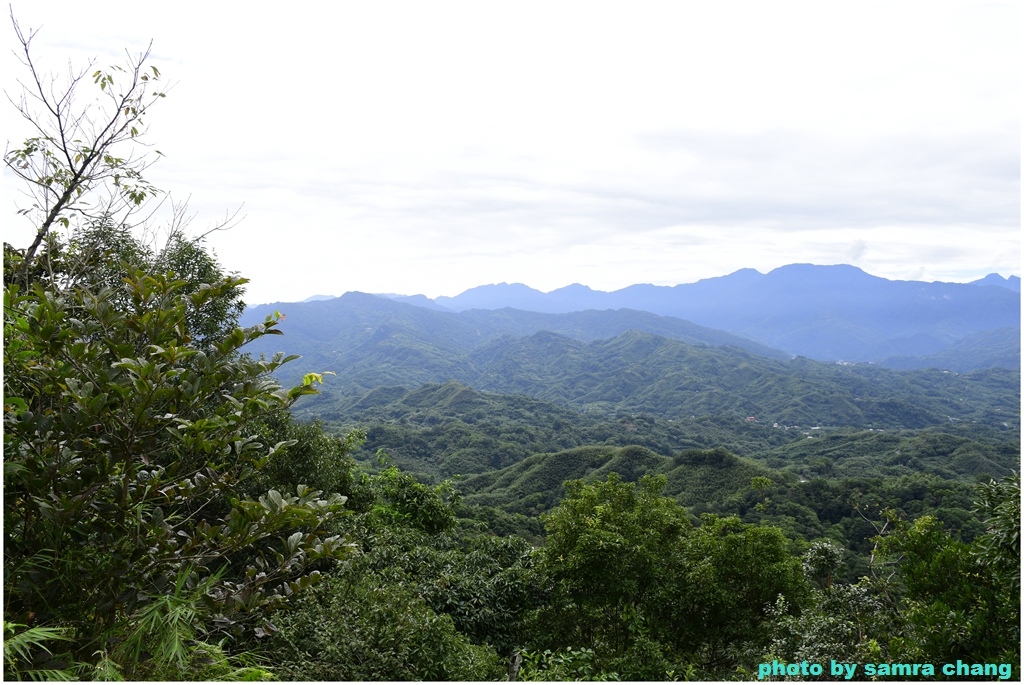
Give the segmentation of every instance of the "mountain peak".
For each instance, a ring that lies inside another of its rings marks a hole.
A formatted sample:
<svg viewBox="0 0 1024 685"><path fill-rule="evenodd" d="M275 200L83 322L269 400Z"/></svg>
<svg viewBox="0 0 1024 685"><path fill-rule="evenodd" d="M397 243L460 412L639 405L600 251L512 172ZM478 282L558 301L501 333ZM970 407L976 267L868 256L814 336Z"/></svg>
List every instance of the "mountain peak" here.
<svg viewBox="0 0 1024 685"><path fill-rule="evenodd" d="M545 296L542 292L520 283L503 283L473 287L454 297L439 297L434 299L435 303L456 311L462 311L468 309L494 309L508 307L530 310L542 303Z"/></svg>
<svg viewBox="0 0 1024 685"><path fill-rule="evenodd" d="M523 292L540 293L541 291L532 288L522 283L517 282L513 283L502 282L497 284L484 285L471 288L461 293L462 295L487 289L498 290L508 292Z"/></svg>
<svg viewBox="0 0 1024 685"><path fill-rule="evenodd" d="M574 294L602 292L593 289L588 286L578 283L574 283L551 291L547 295L564 294Z"/></svg>
<svg viewBox="0 0 1024 685"><path fill-rule="evenodd" d="M1006 288L1019 293L1020 291L1020 277L1016 276L1012 276L1005 278L997 273L991 273L983 278L969 283L970 285L983 286L994 286Z"/></svg>
<svg viewBox="0 0 1024 685"><path fill-rule="evenodd" d="M797 263L776 268L768 273L767 277L784 277L788 279L813 279L824 278L832 281L839 280L847 281L853 279L870 278L875 279L880 277L872 276L858 267L846 264L820 265L805 263Z"/></svg>

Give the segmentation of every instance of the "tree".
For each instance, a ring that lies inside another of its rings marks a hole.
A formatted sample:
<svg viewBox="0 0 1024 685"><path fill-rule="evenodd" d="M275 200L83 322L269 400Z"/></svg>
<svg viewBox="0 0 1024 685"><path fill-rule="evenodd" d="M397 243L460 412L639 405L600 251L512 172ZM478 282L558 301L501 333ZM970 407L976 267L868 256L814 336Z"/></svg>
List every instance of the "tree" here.
<svg viewBox="0 0 1024 685"><path fill-rule="evenodd" d="M804 572L815 585L809 600L798 617L786 616L781 600L775 608L775 638L762 660L821 663L829 659L866 663L952 663L956 662L1018 664L1020 655L1019 475L978 486L978 507L986 517L987 532L968 544L947 532L935 517L927 514L909 522L892 510L884 512L886 524L871 524L877 529L870 573L855 584L831 583L840 562L839 549L827 542L814 542L805 557Z"/></svg>
<svg viewBox="0 0 1024 685"><path fill-rule="evenodd" d="M526 638L527 619L540 596L530 543L516 537L500 538L478 532L456 520L450 483L431 488L390 466L378 475L361 474L353 492L355 514L338 522L360 543L360 555L324 574L326 580L306 596L272 614L271 621L280 628L265 646L284 678L302 680L380 680L495 679L506 671L503 663Z"/></svg>
<svg viewBox="0 0 1024 685"><path fill-rule="evenodd" d="M566 498L543 518L548 538L540 554L540 569L551 585L549 603L538 611L536 635L531 642L538 652L526 659L528 667L524 675L553 678L568 675L562 671L590 670L600 678L663 680L669 665L656 640L656 629L651 623L656 593L673 571L668 564L672 549L691 525L685 511L672 500L661 496L666 478L646 476L637 484L623 482L614 472L606 480L588 484L581 480L565 482ZM531 665L546 647L552 651L534 673Z"/></svg>
<svg viewBox="0 0 1024 685"><path fill-rule="evenodd" d="M445 481L441 484L432 488L421 483L413 476L403 473L393 466L389 466L379 475L370 480L378 502L372 510L375 516L386 521L406 521L413 527L429 534L436 534L452 529L456 523L455 506L458 500L458 495L450 481Z"/></svg>
<svg viewBox="0 0 1024 685"><path fill-rule="evenodd" d="M794 611L803 603L806 589L799 560L790 553L788 541L780 529L771 526L744 524L737 516L726 517L704 514L699 525L683 540L672 562L676 572L671 583L666 586L667 596L658 603L662 625L679 627L667 633L674 636L674 647L693 651L693 659L709 672L717 672L735 661L737 653L747 655L748 660L770 639L769 628L774 618L768 609L782 596Z"/></svg>
<svg viewBox="0 0 1024 685"><path fill-rule="evenodd" d="M878 541L879 551L894 563L894 572L876 583L890 601L891 610L897 617L898 626L890 643L890 654L906 660L965 660L1019 663L1020 651L1020 503L1019 474L980 485L978 507L986 517L986 533L971 543L966 543L949 534L933 516L923 516L912 522L896 520L892 532Z"/></svg>
<svg viewBox="0 0 1024 685"><path fill-rule="evenodd" d="M70 70L66 84L56 77L42 73L35 63L30 46L36 32L24 32L12 15L12 21L22 54L21 60L29 76L15 105L37 133L4 155L6 166L24 181L30 204L19 211L30 218L35 228L34 238L22 255L23 282L27 282L40 248L58 225L68 229L82 221L95 222L106 219L120 226L158 191L143 176L153 159L137 152L150 108L166 95L159 87L160 71L147 63L149 50L129 56L125 64L93 70L93 64L79 71ZM79 91L90 81L100 91L97 101Z"/></svg>
<svg viewBox="0 0 1024 685"><path fill-rule="evenodd" d="M773 638L760 662L767 663L777 660L795 665L803 662L824 664L832 659L848 662L883 662L881 642L887 641L891 627L890 616L881 600L864 581L857 584L821 584L822 573L834 559L827 547L809 550L805 558L804 570L809 579L818 583L812 590L808 601L802 604L799 615L792 614L790 602L781 597L769 610L770 626Z"/></svg>
<svg viewBox="0 0 1024 685"><path fill-rule="evenodd" d="M4 156L7 163L26 183L33 203L21 212L36 221L36 237L24 252L4 245L4 557L5 641L10 633L12 651L5 651L5 678L36 674L171 679L213 676L204 663L226 658L212 642L245 631L266 635L274 630L258 613L316 582L328 561L346 557L353 546L327 526L345 513L345 497L299 485L290 491L271 489L248 499L242 486L294 440L266 441L268 425L299 397L314 392L320 374L307 374L299 386L284 389L270 376L292 357L254 358L243 353L244 345L276 331L276 317L244 330L236 326L245 279L226 274L200 243L174 231L162 250L143 245L125 219L155 191L141 178L146 162L114 150L140 136L143 116L160 94L147 91L160 72L144 69L145 53L118 70L94 72L93 79L109 109L79 103L84 73L74 75L64 91L38 73L29 51L31 37L15 26L32 80L20 107L40 134ZM66 240L53 231L58 225L70 230Z"/></svg>
<svg viewBox="0 0 1024 685"><path fill-rule="evenodd" d="M588 484L578 480L566 482L566 496L560 505L544 518L547 531L547 540L543 553L545 567L565 594L565 600L579 606L616 613L644 602L646 594L654 590L664 570L662 563L668 556L668 550L690 526L685 510L672 500L661 496L665 478L644 477L638 485L622 482L616 474L611 474L606 481ZM604 616L594 616L593 621L579 622L574 628L580 631L578 638L590 644L598 632L611 625Z"/></svg>
<svg viewBox="0 0 1024 685"><path fill-rule="evenodd" d="M567 498L544 519L549 538L541 554L542 568L554 585L550 606L539 612L537 648L564 650L575 647L594 650L594 668L629 679L663 679L669 671L693 672L694 667L718 676L744 652L752 663L758 648L768 642L770 608L781 594L795 606L805 593L799 562L789 554L787 541L778 529L741 523L737 517L722 518L705 514L699 527L693 527L685 510L672 499L661 496L665 478L645 476L638 484L624 483L614 473L604 482L567 481Z"/></svg>
<svg viewBox="0 0 1024 685"><path fill-rule="evenodd" d="M179 582L201 602L207 634L226 627L264 603L274 603L317 577L301 573L310 562L343 554L349 548L340 538L322 533L325 522L342 513L344 498L301 487L293 496L272 490L257 501L234 498L234 490L288 444L267 445L255 439L255 424L267 414L284 411L298 397L313 391L312 382L284 391L268 376L288 359L255 360L239 354L242 345L274 331L275 321L233 333L203 350L187 337L189 312L242 284L231 277L187 296L180 292L182 281L137 272L125 285L132 295L132 308L111 307L109 290L54 293L37 286L23 294L14 285L5 289L4 328L4 533L6 610L20 621L69 627L80 641L79 659L105 648L104 640L125 635L154 602ZM270 542L280 533L290 534L286 541Z"/></svg>
<svg viewBox="0 0 1024 685"><path fill-rule="evenodd" d="M657 616L661 590L676 571L671 564L673 551L691 527L686 511L673 500L660 495L666 484L665 477L644 476L637 484L622 482L617 473L610 474L606 481L587 484L580 480L565 482L566 498L544 518L548 541L541 553L541 567L553 585L550 603L538 613L539 634L543 637L534 641L538 648L549 647L556 649L555 660L574 664L583 658L595 672L630 680L663 680L671 666L661 644ZM593 664L588 663L590 649L597 655Z"/></svg>
<svg viewBox="0 0 1024 685"><path fill-rule="evenodd" d="M131 306L131 293L121 286L136 271L152 274L172 273L181 282L180 293L189 295L231 276L222 269L213 253L206 248L203 237L189 238L181 228L172 228L161 246L149 245L137 237L131 226L112 224L107 217L96 222L86 223L69 231L66 240L51 234L41 255L45 259L46 269L34 268L29 275L29 283L36 283L53 292L82 288L95 292L105 290L113 306L127 308ZM187 316L188 335L197 345L204 346L215 340L222 338L236 326L245 305L242 299L244 286L237 284L215 297L209 298ZM24 288L21 253L5 244L5 283L17 284Z"/></svg>
<svg viewBox="0 0 1024 685"><path fill-rule="evenodd" d="M999 481L992 480L978 486L978 507L986 517L986 532L977 540L976 553L985 565L990 567L996 572L1005 576L1009 593L1014 596L1019 595L1021 560L1020 541L1021 519L1020 474L1016 473Z"/></svg>
<svg viewBox="0 0 1024 685"><path fill-rule="evenodd" d="M296 601L292 609L273 616L282 629L272 640L273 653L284 679L306 681L369 681L456 680L471 681L498 680L505 669L497 654L489 647L475 644L457 630L450 616L433 611L415 588L405 584L384 582L371 575L345 576L332 577Z"/></svg>

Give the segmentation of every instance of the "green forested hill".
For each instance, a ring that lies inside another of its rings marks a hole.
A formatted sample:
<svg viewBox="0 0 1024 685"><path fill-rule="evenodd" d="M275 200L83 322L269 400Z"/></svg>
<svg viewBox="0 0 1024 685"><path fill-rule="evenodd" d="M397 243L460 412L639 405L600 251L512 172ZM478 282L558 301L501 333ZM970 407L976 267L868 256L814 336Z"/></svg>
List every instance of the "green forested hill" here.
<svg viewBox="0 0 1024 685"><path fill-rule="evenodd" d="M379 388L413 388L453 380L476 389L505 394L520 394L570 407L585 413L644 413L675 420L713 416L750 417L767 424L897 429L921 428L959 422L1015 429L1019 424L1019 371L999 368L960 374L932 369L899 372L870 365L818 363L805 358L783 359L775 352L721 332L704 329L684 321L627 310L542 314L513 310L440 312L368 295L350 293L338 299L289 305L284 337L257 341L250 351L254 354L285 348L304 357L300 369L334 372L321 395L300 405L300 412L335 420L351 415L355 398L373 404L366 394ZM263 308L255 308L245 316L259 319Z"/></svg>
<svg viewBox="0 0 1024 685"><path fill-rule="evenodd" d="M783 356L679 324L632 312L582 312L570 317L503 310L452 314L421 309L412 317L400 302L382 306L371 296L345 296L347 329L330 334L323 326L332 301L312 321L298 317L304 331L293 350L305 353L304 370L333 371L321 395L298 403L297 415L320 418L335 435L362 428L367 438L352 454L367 472L361 482L387 484L398 509L371 507L371 514L404 525L436 510L422 505L425 488L449 499L449 516L458 517L462 530L524 539L546 551L562 519L599 492L612 498L586 515L594 521L658 482L673 510L671 530L697 530L693 541L726 529L771 537L779 558L827 552L839 592L851 592L872 573L880 533L897 525L896 540L913 540L918 529L932 536L921 549L942 550L988 544L974 484L1020 471L1019 371L999 368L962 373L936 369L896 371L869 364L834 364ZM460 616L450 569L458 556L419 547L408 553L381 544L379 567L389 574L397 560L408 567L401 579L415 578L425 559L441 555L419 583L437 610ZM603 529L598 559L607 556ZM958 589L955 596L973 597L977 592ZM568 624L556 620L556 634ZM458 625L472 635L472 624Z"/></svg>
<svg viewBox="0 0 1024 685"><path fill-rule="evenodd" d="M250 347L250 353L271 355L279 351L302 355L311 365L345 371L345 382L366 389L387 383L384 379L395 374L419 375L420 382L461 378L458 369L467 365L465 354L483 344L505 336L517 338L547 330L583 342L614 337L635 329L697 345L732 346L768 357L787 358L785 353L726 332L704 327L676 318L627 309L548 314L509 309L456 312L437 311L365 293L351 292L335 299L296 303L278 303L247 308L242 316L243 325L256 325L277 311L284 317L280 324L284 339L255 341Z"/></svg>
<svg viewBox="0 0 1024 685"><path fill-rule="evenodd" d="M794 439L792 435L769 427L723 417L671 421L646 415L582 414L564 406L519 395L504 395L482 392L454 382L424 386L411 392L400 388L379 388L342 406L342 421L336 417L327 423L339 433L357 425L367 429L367 439L362 451L365 458L382 448L399 467L431 478L471 474L509 466L537 453L563 450L588 445L641 445L662 454L672 454L680 450L724 445L737 451L761 453Z"/></svg>
<svg viewBox="0 0 1024 685"><path fill-rule="evenodd" d="M561 502L567 480L599 481L614 473L629 482L653 473L666 476L665 492L695 513L741 514L745 521L777 525L796 541L826 537L841 541L850 550L847 571L851 581L866 573L865 561L877 530L867 517L878 520L886 509L904 517L931 514L969 539L981 532L979 521L972 513L971 484L1019 471L1019 437L1014 429L960 422L918 429L871 429L777 426L733 416L667 419L647 414L580 413L564 406L523 396L481 392L455 382L427 385L412 391L381 387L343 405L346 420L329 424L339 433L354 425L366 428L367 440L355 456L370 464L376 454L427 482L453 477L462 496L461 515L503 535L518 534L541 543L543 530L538 516ZM760 493L751 484L754 477L770 478L768 489Z"/></svg>
<svg viewBox="0 0 1024 685"><path fill-rule="evenodd" d="M766 463L779 468L785 465L799 465L800 473L808 476L841 477L890 476L926 473L946 478L981 479L992 476L1002 476L1019 469L1020 459L1019 443L1010 435L965 431L954 428L931 428L919 431L859 431L843 430L815 433L776 449L767 455Z"/></svg>
<svg viewBox="0 0 1024 685"><path fill-rule="evenodd" d="M427 385L412 391L399 388L380 388L348 401L327 424L340 434L352 427L366 428L367 440L359 454L366 460L382 449L393 463L428 480L481 473L512 466L534 455L596 445L617 448L636 445L668 457L692 449L724 448L740 456L799 477L890 477L924 473L973 480L984 475L1003 476L1019 468L1019 436L1012 428L955 422L921 429L890 429L822 428L775 425L735 416L696 417L673 420L640 413L580 413L564 406L523 396L481 392L455 382Z"/></svg>
<svg viewBox="0 0 1024 685"><path fill-rule="evenodd" d="M563 482L574 479L603 480L612 472L631 482L649 474L664 474L667 479L666 492L686 506L700 505L707 506L748 489L754 476L769 476L777 480L787 479L783 475L748 460L740 459L723 449L711 450L689 450L673 458L660 455L646 448L634 445L624 447L594 446L577 448L554 453L536 454L510 467L474 476L460 483L460 488L466 493L465 502L470 505L497 506L514 513L536 515L554 506L564 495Z"/></svg>
<svg viewBox="0 0 1024 685"><path fill-rule="evenodd" d="M631 483L651 474L666 478L664 493L686 507L692 516L703 513L739 514L745 522L770 524L784 531L791 540L798 542L826 537L841 542L849 551L845 576L853 582L867 571L866 559L872 548L883 510L904 518L932 515L969 541L983 530L972 510L972 483L909 472L896 477L865 476L825 479L798 478L735 455L722 448L685 450L670 458L638 446L591 446L534 455L510 467L472 476L460 482L462 515L488 524L495 533L540 536L537 517L552 510L565 496L565 483L577 479L598 483L613 475Z"/></svg>
<svg viewBox="0 0 1024 685"><path fill-rule="evenodd" d="M1019 372L895 372L785 358L748 341L680 321L623 311L548 317L507 310L461 316L358 295L287 308L286 338L276 339L280 316L238 327L245 278L225 272L202 240L182 233L189 220L180 205L162 247L130 215L160 191L141 176L151 160L116 151L133 145L160 76L147 51L93 77L110 98L85 96L75 67L66 82L37 70L29 45L35 35L11 16L30 84L48 84L13 97L40 135L9 148L4 161L42 202L22 209L36 228L35 241L23 249L4 243L3 587L5 680L238 681L650 681L767 679L764 665L821 666L831 660L866 666L932 662L997 666L1000 680L1020 679L1020 487L1019 483L1019 461ZM304 410L327 421L297 421L295 403L316 393L325 379L330 393ZM766 290L768 301L811 327L816 319Z"/></svg>
<svg viewBox="0 0 1024 685"><path fill-rule="evenodd" d="M876 428L917 428L962 423L1017 429L1018 424L1019 371L993 369L963 374L933 370L899 372L867 365L824 364L801 358L786 361L764 358L738 349L695 346L658 336L631 331L615 338L586 343L544 331L524 338L497 338L464 355L428 351L399 343L404 334L393 333L391 339L356 349L360 358L341 359L321 369L338 371L321 395L301 406L304 413L334 420L349 415L354 399L379 386L419 387L423 383L455 380L478 389L507 394L521 394L570 407L585 413L647 413L671 419L711 416L754 417L758 422L783 425Z"/></svg>
<svg viewBox="0 0 1024 685"><path fill-rule="evenodd" d="M586 344L546 332L515 340L497 340L474 352L471 359L481 371L473 384L485 390L520 393L592 411L620 410L652 413L671 418L722 414L752 416L764 422L805 425L921 428L950 421L1007 422L1016 420L1015 396L1006 392L1018 382L1019 374L1009 370L991 370L962 376L935 370L900 373L865 365L824 364L800 358L789 361L766 359L738 349L700 347L633 330L613 339Z"/></svg>

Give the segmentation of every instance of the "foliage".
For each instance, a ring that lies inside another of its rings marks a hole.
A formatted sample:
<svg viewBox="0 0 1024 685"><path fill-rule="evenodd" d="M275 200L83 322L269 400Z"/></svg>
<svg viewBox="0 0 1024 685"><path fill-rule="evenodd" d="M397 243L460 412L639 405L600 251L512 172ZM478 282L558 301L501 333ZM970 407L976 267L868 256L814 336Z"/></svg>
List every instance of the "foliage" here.
<svg viewBox="0 0 1024 685"><path fill-rule="evenodd" d="M533 570L532 547L520 538L499 538L467 530L456 536L455 504L446 488L427 487L390 466L380 474L360 479L354 498L364 499L360 513L341 522L350 537L361 542L361 555L327 573L327 581L312 596L276 613L270 620L281 629L265 646L275 663L282 664L282 675L295 679L357 679L361 680L458 679L483 680L502 674L501 656L508 657L524 635L527 614L539 599L539 582Z"/></svg>
<svg viewBox="0 0 1024 685"><path fill-rule="evenodd" d="M672 500L660 496L665 480L645 476L636 487L621 482L614 474L605 481L588 485L580 480L566 483L567 495L559 506L544 518L548 535L543 554L545 568L567 597L568 601L581 607L610 607L643 602L642 595L655 587L669 548L690 525L685 511ZM601 625L581 623L578 627L586 643L593 642L593 631L602 630Z"/></svg>
<svg viewBox="0 0 1024 685"><path fill-rule="evenodd" d="M890 599L890 611L898 617L899 628L889 642L890 653L901 659L944 661L966 660L1019 663L1020 649L1019 557L1016 566L992 562L991 539L983 539L969 545L950 536L933 517L924 516L913 522L897 521L894 530L879 541L880 553L896 562L896 572L877 579L878 589ZM1008 531L1015 527L1019 538L1020 521L1007 521L990 524ZM1001 486L987 488L1012 493L1015 487L1012 481ZM1000 550L999 557L1013 548L1011 541L1005 551Z"/></svg>
<svg viewBox="0 0 1024 685"><path fill-rule="evenodd" d="M536 568L534 548L522 539L512 536L501 538L485 534L470 537L457 546L436 544L411 556L416 562L406 567L406 572L418 581L421 594L431 607L452 617L457 628L476 643L491 645L502 657L509 657L517 645L522 644L530 628L528 616L543 601L545 580Z"/></svg>
<svg viewBox="0 0 1024 685"><path fill-rule="evenodd" d="M985 533L977 539L976 552L984 564L1009 580L1007 590L1011 596L1019 593L1020 579L1020 538L1021 516L1020 474L1016 473L1000 481L992 480L978 487L978 506L987 519Z"/></svg>
<svg viewBox="0 0 1024 685"><path fill-rule="evenodd" d="M106 648L105 640L127 638L175 583L195 597L196 621L180 621L202 632L223 630L264 603L273 604L316 578L301 571L314 560L343 555L348 548L339 537L323 534L323 523L343 512L344 498L301 487L293 497L271 491L257 501L234 499L233 488L260 469L283 444L267 445L255 439L251 425L263 415L285 411L297 397L315 390L309 385L283 390L268 376L288 359L257 360L238 354L243 344L275 330L274 320L246 330L236 329L222 339L199 347L190 334L189 316L211 299L230 296L244 281L230 276L185 295L182 280L135 271L123 282L121 292L76 287L64 292L36 285L24 292L16 285L5 287L4 328L4 503L5 591L9 616L32 617L34 624L66 627L74 637L76 657L84 660ZM138 652L121 665L132 674ZM113 306L122 297L129 306Z"/></svg>
<svg viewBox="0 0 1024 685"><path fill-rule="evenodd" d="M369 541L360 562L349 569L348 577L372 576L379 583L413 588L434 612L450 616L458 631L476 643L489 645L504 657L509 657L516 646L522 644L529 631L528 613L543 601L543 582L535 566L532 546L517 537L499 538L485 534L466 533L457 538L449 534L431 535L402 523L382 528L374 521L366 537Z"/></svg>
<svg viewBox="0 0 1024 685"><path fill-rule="evenodd" d="M262 469L240 485L240 492L250 497L256 497L270 489L293 492L300 483L319 491L342 494L350 499L346 504L350 508L362 506L358 489L359 476L351 454L364 439L364 433L354 429L341 439L326 431L320 422L298 422L290 412L274 412L262 416L253 426L254 433L263 444L281 445Z"/></svg>
<svg viewBox="0 0 1024 685"><path fill-rule="evenodd" d="M516 679L529 682L538 681L612 681L619 680L618 673L595 670L595 652L588 648L568 648L557 652L547 649L542 652L523 650L518 653L521 660Z"/></svg>
<svg viewBox="0 0 1024 685"><path fill-rule="evenodd" d="M842 562L842 549L830 541L818 541L811 544L804 556L803 563L803 570L806 577L818 585L820 589L824 590L831 587L835 574Z"/></svg>
<svg viewBox="0 0 1024 685"><path fill-rule="evenodd" d="M270 647L277 662L279 675L286 680L329 681L487 680L499 677L504 669L494 650L473 644L456 630L451 617L434 612L412 587L383 582L370 576L359 578L332 578L296 600L293 608L272 617L281 630L272 640Z"/></svg>
<svg viewBox="0 0 1024 685"><path fill-rule="evenodd" d="M674 500L661 496L664 478L643 477L637 484L623 483L614 473L606 480L587 484L581 481L566 483L567 498L545 518L549 538L541 554L542 568L554 584L552 600L538 612L535 644L550 649L587 648L596 653L595 672L615 673L626 679L664 679L668 673L698 670L711 674L723 674L738 653L750 654L767 641L768 606L781 595L799 600L804 592L798 565L789 553L786 539L775 529L744 524L737 520L706 516L699 527L693 528L685 511Z"/></svg>
<svg viewBox="0 0 1024 685"><path fill-rule="evenodd" d="M770 608L772 640L760 662L782 661L788 663L799 663L803 662L827 664L832 659L849 663L876 663L882 660L882 647L878 641L887 639L890 624L881 599L864 583L851 584L836 584L815 589L799 615L794 615L788 602L781 597Z"/></svg>
<svg viewBox="0 0 1024 685"><path fill-rule="evenodd" d="M679 616L688 616L684 630L676 631L675 646L701 645L698 656L707 669L724 669L737 652L750 654L767 641L771 619L768 608L781 595L797 607L803 601L806 591L798 560L790 553L788 542L778 528L745 524L736 517L721 518L713 515L704 515L700 526L684 539L676 555L676 588L661 604L663 620L668 623Z"/></svg>
<svg viewBox="0 0 1024 685"><path fill-rule="evenodd" d="M752 490L723 500L709 507L710 512L723 514L738 513L744 521L770 524L779 527L793 540L801 541L827 538L844 547L843 562L833 579L852 583L869 573L868 562L875 545L874 540L885 520L884 512L889 511L904 519L931 515L955 532L965 541L970 541L984 529L978 514L972 510L973 486L965 482L945 480L934 476L916 475L896 478L851 478L828 480L818 478L805 482L774 483L767 493L771 495L763 502L761 494Z"/></svg>
<svg viewBox="0 0 1024 685"><path fill-rule="evenodd" d="M277 331L277 316L243 330L237 326L245 280L225 273L200 239L186 239L181 206L160 249L143 243L130 219L157 191L143 176L150 159L137 153L150 107L165 95L153 87L162 77L144 52L119 66L70 72L67 82L44 74L30 50L33 35L13 22L28 77L15 104L36 134L5 152L6 167L23 180L30 203L18 211L33 223L34 239L24 251L4 244L4 534L5 676L68 673L49 653L55 639L68 642L60 661L97 678L178 678L259 675L265 671L239 672L225 655L220 673L205 667L215 660L207 640L251 628L268 633L256 613L315 583L321 572L312 566L347 556L351 546L325 527L344 513L344 498L296 483L290 492L272 489L247 499L240 486L293 441L261 441L268 417L285 413L297 398L314 392L315 374L290 391L271 378L289 358L255 359L240 352L244 346Z"/></svg>
<svg viewBox="0 0 1024 685"><path fill-rule="evenodd" d="M877 537L870 574L854 584L820 582L837 561L833 544L816 542L805 556L805 572L818 583L799 617L782 617L782 603L777 604L773 642L763 659L797 663L805 661L821 663L829 659L865 663L954 663L958 659L968 663L1020 663L1019 610L1019 566L994 563L989 539L983 536L968 544L947 533L934 517L924 515L911 522L889 511L883 534ZM979 486L982 510L987 510L989 528L1002 530L1006 546L995 557L1011 551L1020 523L1009 507L1009 516L997 521L1007 510L995 514L999 507L991 497L1003 503L1019 499L1019 481L1015 477Z"/></svg>
<svg viewBox="0 0 1024 685"><path fill-rule="evenodd" d="M378 503L373 509L374 516L390 521L403 521L415 528L430 534L436 534L452 529L456 523L455 506L459 496L449 481L432 488L421 483L411 476L403 473L394 467L389 467L372 480L372 488L376 494Z"/></svg>
<svg viewBox="0 0 1024 685"><path fill-rule="evenodd" d="M30 627L24 624L5 622L3 650L4 656L4 680L27 678L33 680L46 680L57 681L74 679L75 672L67 660L61 659L65 654L54 655L52 647L59 649L53 642L66 642L71 640L63 629L40 626Z"/></svg>
<svg viewBox="0 0 1024 685"><path fill-rule="evenodd" d="M90 71L93 65L72 73L66 83L39 70L30 49L35 32L24 32L15 20L14 29L21 47L21 60L30 77L15 105L35 129L35 135L5 152L5 165L25 183L32 204L18 211L32 220L36 236L21 256L22 285L27 285L39 249L57 226L68 228L81 222L94 223L102 217L112 217L121 225L157 191L143 176L152 160L138 155L135 143L145 133L145 121L151 107L166 95L157 86L162 76L155 66L148 65L149 50L128 58L127 63ZM93 96L79 92L90 81L99 90Z"/></svg>
<svg viewBox="0 0 1024 685"><path fill-rule="evenodd" d="M180 228L173 229L159 248L147 244L135 236L130 226L112 224L109 216L92 223L80 225L70 232L66 242L54 234L49 235L42 255L47 268L32 271L31 282L49 289L63 292L78 288L107 293L112 307L132 307L132 293L122 285L137 272L152 274L173 273L175 278L181 281L180 292L187 296L229 277L219 265L214 254L205 247L203 238L188 239ZM242 283L238 282L215 296L192 304L187 320L188 333L195 345L204 347L222 339L234 329L244 308ZM15 284L22 272L23 258L19 252L5 244L5 283Z"/></svg>

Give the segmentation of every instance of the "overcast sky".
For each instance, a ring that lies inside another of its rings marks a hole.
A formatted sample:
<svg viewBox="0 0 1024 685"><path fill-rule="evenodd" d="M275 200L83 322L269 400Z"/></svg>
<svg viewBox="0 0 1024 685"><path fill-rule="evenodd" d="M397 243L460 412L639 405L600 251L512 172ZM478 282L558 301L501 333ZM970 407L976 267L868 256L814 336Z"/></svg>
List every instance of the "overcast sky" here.
<svg viewBox="0 0 1024 685"><path fill-rule="evenodd" d="M212 1L166 4L13 0L13 11L23 28L41 29L33 45L40 61L57 70L95 58L104 66L153 42L152 61L175 86L152 114L147 139L167 155L148 176L175 199L189 198L198 232L241 207L241 224L209 239L225 266L251 279L247 302L289 301L353 290L439 296L487 283L520 282L547 291L576 282L606 291L641 282L673 286L750 267L764 272L789 263L852 264L884 278L969 281L993 272L1020 275L1020 166L1021 20L1018 2L617 2L331 2L255 4ZM17 186L4 172L4 239L24 247L32 228L14 216ZM14 31L5 27L3 85L8 94L17 94ZM16 141L25 130L8 106L2 117L5 140Z"/></svg>

